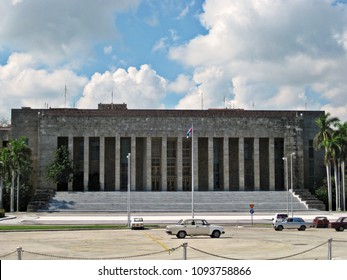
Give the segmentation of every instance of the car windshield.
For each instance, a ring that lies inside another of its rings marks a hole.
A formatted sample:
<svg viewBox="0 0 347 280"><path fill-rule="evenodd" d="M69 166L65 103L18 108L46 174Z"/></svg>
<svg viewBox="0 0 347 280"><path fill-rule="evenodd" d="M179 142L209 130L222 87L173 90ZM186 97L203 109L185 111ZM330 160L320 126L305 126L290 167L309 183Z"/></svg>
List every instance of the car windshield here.
<svg viewBox="0 0 347 280"><path fill-rule="evenodd" d="M134 218L134 222L143 222L143 219L141 218Z"/></svg>
<svg viewBox="0 0 347 280"><path fill-rule="evenodd" d="M176 223L179 225L181 225L183 221L183 219L180 220Z"/></svg>

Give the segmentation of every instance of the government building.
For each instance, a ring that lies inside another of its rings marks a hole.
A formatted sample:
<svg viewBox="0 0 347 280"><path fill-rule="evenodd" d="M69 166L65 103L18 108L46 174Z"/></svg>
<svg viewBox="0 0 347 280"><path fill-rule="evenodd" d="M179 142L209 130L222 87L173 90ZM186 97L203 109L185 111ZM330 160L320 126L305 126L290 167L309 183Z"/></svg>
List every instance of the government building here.
<svg viewBox="0 0 347 280"><path fill-rule="evenodd" d="M194 190L203 192L260 191L285 191L287 186L294 185L296 189L309 189L324 177L323 153L313 149L313 140L318 131L315 121L324 111L273 111L230 109L186 110L167 110L129 109L126 104L99 104L97 109L53 109L34 109L27 107L12 110L12 138L26 137L33 156L33 183L35 189L47 188L57 191L81 192L92 191L111 192L126 191L129 183L132 191L145 192L182 192ZM55 185L46 180L45 171L59 146L66 146L77 171L73 181L65 185Z"/></svg>

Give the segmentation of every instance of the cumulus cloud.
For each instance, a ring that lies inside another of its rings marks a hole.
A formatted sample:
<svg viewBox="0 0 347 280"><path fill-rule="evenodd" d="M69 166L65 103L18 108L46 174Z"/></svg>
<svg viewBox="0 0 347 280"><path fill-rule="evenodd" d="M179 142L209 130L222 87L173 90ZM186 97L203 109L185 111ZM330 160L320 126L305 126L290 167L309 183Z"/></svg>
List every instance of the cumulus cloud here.
<svg viewBox="0 0 347 280"><path fill-rule="evenodd" d="M156 73L149 65L142 65L139 70L134 67L130 67L127 69L119 68L113 72L107 71L102 74L98 73L94 74L88 84L85 86L82 97L77 104L79 108L96 108L98 103L112 103L112 91L113 93L113 103L127 103L129 108L160 108L164 106L161 102L165 96L167 87L167 81Z"/></svg>
<svg viewBox="0 0 347 280"><path fill-rule="evenodd" d="M117 37L117 32L115 28L114 21L115 13L138 6L139 0L104 1L84 0L79 0L75 1L65 0L49 0L11 1L0 1L0 35L1 39L0 44L0 48L13 49L19 52L27 52L39 59L46 64L59 64L77 60L85 60L87 56L91 51L94 44L101 41L108 41Z"/></svg>
<svg viewBox="0 0 347 280"><path fill-rule="evenodd" d="M222 103L222 97L226 96L231 99L233 103L246 109L251 109L256 103L256 108L263 109L295 109L305 107L306 102L308 109L317 109L332 108L336 99L341 101L343 106L347 107L347 101L345 97L345 77L347 61L346 37L347 31L347 10L345 4L334 5L333 1L323 0L292 1L280 0L236 0L232 1L224 0L217 1L206 0L203 12L200 16L200 21L209 33L205 35L199 35L185 44L172 47L169 53L171 59L178 61L188 67L194 67L194 79L202 84L206 106L214 107ZM191 94L182 99L179 106L193 107L196 102L196 95ZM304 90L308 87L316 89L321 82L330 85L315 91L315 98L306 95ZM347 119L347 111L340 110L341 117ZM320 100L319 104L314 100Z"/></svg>
<svg viewBox="0 0 347 280"><path fill-rule="evenodd" d="M40 69L39 65L30 54L13 53L9 58L5 65L0 65L0 86L1 90L0 107L0 116L5 116L9 118L10 108L19 108L22 106L28 106L36 108L42 108L46 105L52 107L70 107L87 82L87 78L78 76L70 70L62 68L51 71ZM67 101L65 105L65 96L64 89L66 84L68 90Z"/></svg>

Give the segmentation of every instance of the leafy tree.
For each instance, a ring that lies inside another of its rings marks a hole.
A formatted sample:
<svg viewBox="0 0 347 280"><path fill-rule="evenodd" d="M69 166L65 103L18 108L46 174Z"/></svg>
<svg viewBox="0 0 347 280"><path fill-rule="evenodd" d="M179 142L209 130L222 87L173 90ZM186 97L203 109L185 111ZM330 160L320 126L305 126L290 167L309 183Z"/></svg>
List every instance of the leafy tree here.
<svg viewBox="0 0 347 280"><path fill-rule="evenodd" d="M335 117L331 117L329 112L325 114L320 116L316 121L316 123L320 130L315 137L314 141L314 145L316 149L324 149L325 151L324 161L326 168L327 177L328 199L328 205L329 211L332 211L332 197L331 174L331 167L332 147L330 139L333 132L333 126L339 122L339 119Z"/></svg>
<svg viewBox="0 0 347 280"><path fill-rule="evenodd" d="M3 186L10 186L10 193L8 196L8 190L9 189L5 188L4 198L9 198L10 202L9 208L12 213L14 209L15 187L17 191L16 197L17 199L17 212L21 208L23 209L29 199L31 185L30 181L31 175L31 152L30 148L26 144L26 139L23 137L20 138L15 140L11 140L8 145L1 150L1 154L0 179L2 183L1 191L3 194ZM19 198L21 196L26 200L21 203L24 207L20 207ZM6 202L5 207L8 203L6 199L0 200L4 207L4 202ZM17 186L15 186L15 181L17 181ZM20 193L20 188L22 189L22 193Z"/></svg>
<svg viewBox="0 0 347 280"><path fill-rule="evenodd" d="M339 157L338 161L339 165L338 171L339 169L341 176L341 192L342 196L339 200L342 202L341 209L343 211L347 210L346 209L346 198L345 177L345 164L347 152L347 122L343 122L345 123L338 123L336 127L337 127L337 145L339 153Z"/></svg>
<svg viewBox="0 0 347 280"><path fill-rule="evenodd" d="M48 166L46 170L46 175L47 179L53 183L58 184L65 184L72 181L74 173L73 163L69 158L69 152L66 146L62 146L58 148L57 149L54 154L54 157Z"/></svg>

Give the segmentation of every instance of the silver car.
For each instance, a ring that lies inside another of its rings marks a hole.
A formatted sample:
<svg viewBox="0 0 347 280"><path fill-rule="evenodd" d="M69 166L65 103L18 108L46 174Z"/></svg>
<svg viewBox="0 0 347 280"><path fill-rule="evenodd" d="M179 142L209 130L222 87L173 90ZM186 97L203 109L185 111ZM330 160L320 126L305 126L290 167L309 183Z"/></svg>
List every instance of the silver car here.
<svg viewBox="0 0 347 280"><path fill-rule="evenodd" d="M212 238L219 238L222 234L226 233L224 232L224 228L223 226L213 225L209 224L205 219L188 219L184 220L180 220L177 224L173 225L170 225L166 227L166 233L170 235L176 235L177 238L185 238L187 235L192 236L199 236L204 235L209 236Z"/></svg>
<svg viewBox="0 0 347 280"><path fill-rule="evenodd" d="M297 229L301 231L307 230L306 229L307 227L311 227L312 225L312 223L305 222L302 218L298 217L295 217L291 218L287 218L282 221L278 221L274 222L273 226L276 231L281 231L284 229Z"/></svg>

